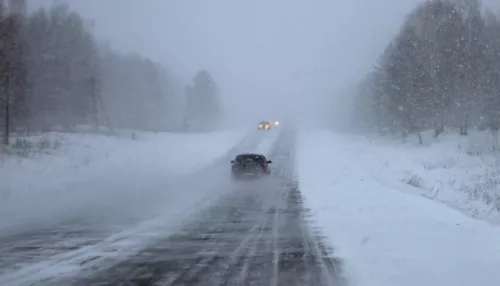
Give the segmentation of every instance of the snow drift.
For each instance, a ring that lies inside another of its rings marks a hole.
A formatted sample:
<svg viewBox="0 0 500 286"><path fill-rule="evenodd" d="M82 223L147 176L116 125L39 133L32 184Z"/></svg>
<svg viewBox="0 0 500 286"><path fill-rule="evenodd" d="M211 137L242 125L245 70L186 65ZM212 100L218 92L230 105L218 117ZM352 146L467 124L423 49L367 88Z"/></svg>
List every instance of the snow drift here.
<svg viewBox="0 0 500 286"><path fill-rule="evenodd" d="M102 135L57 133L51 133L40 136L22 137L23 141L31 142L25 157L1 154L0 179L0 229L10 226L19 226L25 224L34 224L53 223L83 214L103 215L102 211L106 211L105 215L125 216L139 212L147 213L156 207L160 209L159 199L169 195L168 182L179 176L202 168L225 154L233 146L243 138L246 133L239 131L226 131L222 132L198 134L178 134L143 132L136 132L133 140L129 137L110 137Z"/></svg>

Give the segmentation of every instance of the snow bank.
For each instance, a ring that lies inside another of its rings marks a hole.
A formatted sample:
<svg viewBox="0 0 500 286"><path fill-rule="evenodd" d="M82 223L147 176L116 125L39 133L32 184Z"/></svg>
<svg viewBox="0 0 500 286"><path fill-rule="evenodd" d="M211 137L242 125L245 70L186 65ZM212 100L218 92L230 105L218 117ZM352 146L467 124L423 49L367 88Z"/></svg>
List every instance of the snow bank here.
<svg viewBox="0 0 500 286"><path fill-rule="evenodd" d="M398 183L407 169L414 172L421 162L442 162L449 157L466 161L459 151L444 147L418 148L407 146L369 144L369 141L355 136L332 134L325 132L309 132L300 134L298 159L300 186L317 224L330 239L336 256L344 260L346 273L353 285L385 286L479 285L484 286L497 285L500 280L500 245L498 241L500 229L480 220L476 220L442 204L422 197L400 192ZM422 183L430 181L431 176L421 166ZM434 178L448 174L448 169L437 171ZM454 164L454 170L460 175L462 165ZM378 178L383 174L384 180Z"/></svg>
<svg viewBox="0 0 500 286"><path fill-rule="evenodd" d="M378 181L405 192L421 195L431 199L437 200L472 216L492 222L500 223L500 193L498 189L500 185L500 159L497 154L491 152L493 138L491 134L486 132L471 132L469 136L460 136L456 134L444 134L435 139L431 132L423 133L423 145L419 145L415 136L404 143L382 139L371 140L364 138L350 135L346 135L339 139L366 150L361 158L364 162L362 166L373 174Z"/></svg>
<svg viewBox="0 0 500 286"><path fill-rule="evenodd" d="M245 131L227 131L223 132L198 134L180 134L137 132L134 141L130 137L124 138L109 137L103 135L56 133L44 134L44 139L34 136L23 139L33 142L48 141L57 148L40 148L35 146L35 152L29 152L28 157L1 155L0 178L0 229L25 223L55 222L60 219L67 219L68 214L91 213L96 209L115 208L118 215L136 210L146 210L158 197L169 191L162 188L176 177L202 168L222 156L244 137Z"/></svg>

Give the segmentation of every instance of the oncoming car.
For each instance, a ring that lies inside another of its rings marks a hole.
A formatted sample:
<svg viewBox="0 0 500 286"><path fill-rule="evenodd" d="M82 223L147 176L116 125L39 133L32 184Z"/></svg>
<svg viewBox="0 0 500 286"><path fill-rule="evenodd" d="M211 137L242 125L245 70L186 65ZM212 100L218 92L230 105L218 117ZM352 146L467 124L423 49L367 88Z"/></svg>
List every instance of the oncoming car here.
<svg viewBox="0 0 500 286"><path fill-rule="evenodd" d="M266 122L262 121L264 122L260 122L258 127L260 131L261 130L270 130L271 126L270 122Z"/></svg>
<svg viewBox="0 0 500 286"><path fill-rule="evenodd" d="M277 126L281 123L277 120L273 122L275 126Z"/></svg>
<svg viewBox="0 0 500 286"><path fill-rule="evenodd" d="M250 154L243 154L237 155L235 159L230 162L232 163L231 170L232 174L232 178L237 180L246 178L250 179L253 178L257 178L265 176L270 176L271 172L269 165L273 162L269 160L262 154Z"/></svg>

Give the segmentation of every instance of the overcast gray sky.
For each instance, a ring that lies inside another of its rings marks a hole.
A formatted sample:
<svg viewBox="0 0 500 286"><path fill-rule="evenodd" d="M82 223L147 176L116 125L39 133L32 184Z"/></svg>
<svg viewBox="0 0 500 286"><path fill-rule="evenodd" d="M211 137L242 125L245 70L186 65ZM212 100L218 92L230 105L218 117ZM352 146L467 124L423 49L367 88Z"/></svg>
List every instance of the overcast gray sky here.
<svg viewBox="0 0 500 286"><path fill-rule="evenodd" d="M268 111L277 110L284 101L291 108L299 108L308 105L313 108L321 103L320 99L356 80L370 68L376 58L399 29L404 17L420 0L210 0L67 0L69 4L86 18L95 22L95 32L99 38L108 40L114 48L127 52L136 52L162 62L186 80L198 69L205 68L211 72L219 83L227 105L237 113L256 100L265 100L269 102ZM49 3L53 0L31 0L32 6Z"/></svg>

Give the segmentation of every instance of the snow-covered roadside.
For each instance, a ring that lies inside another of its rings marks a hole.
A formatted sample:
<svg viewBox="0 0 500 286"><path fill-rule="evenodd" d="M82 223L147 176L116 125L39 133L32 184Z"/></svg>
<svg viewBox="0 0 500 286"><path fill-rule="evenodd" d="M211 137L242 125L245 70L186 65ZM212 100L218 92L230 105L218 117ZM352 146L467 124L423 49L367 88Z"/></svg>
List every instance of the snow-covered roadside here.
<svg viewBox="0 0 500 286"><path fill-rule="evenodd" d="M84 213L92 213L93 208L117 208L117 212L134 212L132 208L148 210L149 204L157 201L157 196L170 191L162 188L170 178L191 172L204 167L226 153L249 132L239 130L200 134L137 133L137 140L88 134L73 134L53 133L46 135L50 140L60 142L60 147L47 155L39 154L33 157L25 158L3 155L0 173L0 228L31 222L51 222L65 218L67 214Z"/></svg>
<svg viewBox="0 0 500 286"><path fill-rule="evenodd" d="M107 267L135 253L147 245L177 230L188 220L199 211L214 203L223 195L233 190L228 176L229 162L224 161L220 164L214 164L202 172L189 173L184 176L179 176L165 183L165 177L158 174L148 175L149 182L141 181L136 183L132 189L137 187L150 186L154 190L165 191L163 195L153 195L152 198L165 206L156 215L134 226L126 228L96 243L76 250L65 252L49 257L45 260L19 267L0 276L0 281L6 285L24 285L43 280L48 283L57 284L58 279L87 271L91 271L97 266L101 269ZM267 154L275 143L278 135L276 131L275 133L262 133L252 134L232 152L254 152ZM155 202L144 200L140 195L134 197L133 203L141 206L141 199L145 206L151 208ZM131 205L121 201L119 205L124 208L127 212L131 210ZM103 209L93 206L91 210L99 209ZM92 216L92 212L88 212L86 216ZM109 215L108 209L103 215ZM121 214L127 216L126 212ZM136 188L134 193L138 193Z"/></svg>
<svg viewBox="0 0 500 286"><path fill-rule="evenodd" d="M500 194L498 190L500 183L500 160L497 155L486 150L492 146L492 137L488 132L472 132L467 136L460 136L455 133L440 135L436 140L430 133L423 133L424 146L418 144L415 136L413 141L401 142L389 139L373 138L369 139L360 136L344 134L337 139L347 144L351 144L360 150L367 150L359 158L363 163L359 165L370 172L375 179L381 183L404 192L423 196L440 202L474 217L496 223L500 223Z"/></svg>
<svg viewBox="0 0 500 286"><path fill-rule="evenodd" d="M346 272L353 285L385 286L458 285L470 285L491 286L500 284L500 245L498 241L500 229L482 221L476 220L442 204L422 197L407 194L379 180L374 174L384 173L389 177L393 168L384 167L386 161L398 166L401 158L399 153L383 153L376 156L381 148L374 148L358 137L335 134L319 131L301 133L299 137L298 162L300 186L317 224L330 239L336 256L344 259ZM397 181L399 173L395 173L393 181Z"/></svg>

